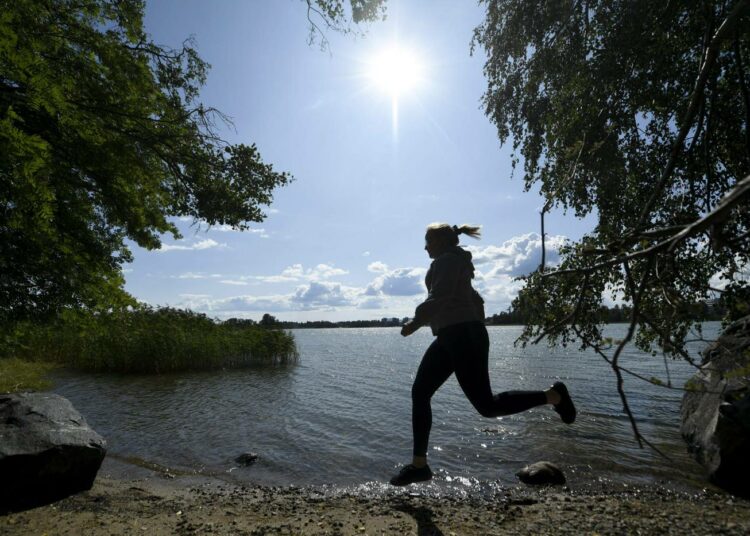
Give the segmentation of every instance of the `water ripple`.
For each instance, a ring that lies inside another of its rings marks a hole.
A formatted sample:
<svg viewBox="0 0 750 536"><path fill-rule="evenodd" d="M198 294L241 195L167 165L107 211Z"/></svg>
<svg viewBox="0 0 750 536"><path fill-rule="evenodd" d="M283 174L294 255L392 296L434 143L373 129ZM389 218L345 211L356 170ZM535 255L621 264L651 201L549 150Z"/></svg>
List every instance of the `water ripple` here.
<svg viewBox="0 0 750 536"><path fill-rule="evenodd" d="M299 330L295 332L300 354L299 366L153 376L58 373L57 391L71 400L108 442L111 453L125 457L138 457L163 466L223 474L231 479L269 484L368 486L375 489L411 456L410 389L421 355L432 339L425 329L404 340L396 328ZM571 482L604 479L629 482L649 482L665 478L688 487L700 483L702 471L687 454L678 429L681 392L626 378L629 401L643 433L671 457L670 461L637 446L615 388L615 380L608 364L597 356L572 349L516 348L512 344L521 329L513 327L491 327L490 375L494 390L543 389L558 379L566 381L580 410L574 426L564 426L550 408L537 408L526 413L495 419L482 419L466 399L453 377L433 397L433 426L430 455L437 488L470 489L478 482L515 483L515 472L527 463L545 459L563 464ZM629 348L621 362L647 377L664 377L664 362ZM670 377L679 386L693 373L691 367L681 362L670 362ZM246 451L259 453L259 461L251 467L238 467L233 458ZM623 326L610 326L611 335L616 337ZM709 324L705 330L709 337L717 327Z"/></svg>

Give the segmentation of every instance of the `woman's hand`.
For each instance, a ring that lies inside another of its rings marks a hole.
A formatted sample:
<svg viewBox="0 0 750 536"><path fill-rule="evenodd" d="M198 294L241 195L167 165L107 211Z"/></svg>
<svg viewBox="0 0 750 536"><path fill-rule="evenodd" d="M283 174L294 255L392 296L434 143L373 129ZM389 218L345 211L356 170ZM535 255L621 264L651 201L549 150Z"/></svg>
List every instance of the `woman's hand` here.
<svg viewBox="0 0 750 536"><path fill-rule="evenodd" d="M410 335L419 329L419 325L418 325L412 321L408 322L402 326L401 333L402 336L406 337Z"/></svg>

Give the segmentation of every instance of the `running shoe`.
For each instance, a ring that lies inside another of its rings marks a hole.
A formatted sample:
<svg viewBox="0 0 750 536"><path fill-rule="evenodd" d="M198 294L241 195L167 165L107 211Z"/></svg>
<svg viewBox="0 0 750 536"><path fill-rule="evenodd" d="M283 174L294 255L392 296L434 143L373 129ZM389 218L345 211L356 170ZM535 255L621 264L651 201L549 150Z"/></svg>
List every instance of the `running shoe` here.
<svg viewBox="0 0 750 536"><path fill-rule="evenodd" d="M553 405L554 409L560 416L563 422L567 424L572 424L576 418L576 409L564 383L560 382L553 383L552 389L556 391L560 396L560 403Z"/></svg>
<svg viewBox="0 0 750 536"><path fill-rule="evenodd" d="M390 484L396 486L405 486L412 483L426 481L430 480L434 475L428 465L419 468L411 464L405 466L400 470L399 474L395 476L390 480Z"/></svg>

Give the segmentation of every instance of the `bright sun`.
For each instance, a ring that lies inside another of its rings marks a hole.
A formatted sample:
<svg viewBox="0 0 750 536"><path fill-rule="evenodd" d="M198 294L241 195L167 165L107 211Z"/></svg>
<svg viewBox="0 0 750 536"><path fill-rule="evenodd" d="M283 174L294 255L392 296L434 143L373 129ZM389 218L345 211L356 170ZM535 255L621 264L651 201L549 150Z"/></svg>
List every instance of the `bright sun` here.
<svg viewBox="0 0 750 536"><path fill-rule="evenodd" d="M389 94L395 99L402 95L415 89L420 83L423 68L420 60L412 51L395 46L384 50L373 58L369 65L368 75L381 90Z"/></svg>

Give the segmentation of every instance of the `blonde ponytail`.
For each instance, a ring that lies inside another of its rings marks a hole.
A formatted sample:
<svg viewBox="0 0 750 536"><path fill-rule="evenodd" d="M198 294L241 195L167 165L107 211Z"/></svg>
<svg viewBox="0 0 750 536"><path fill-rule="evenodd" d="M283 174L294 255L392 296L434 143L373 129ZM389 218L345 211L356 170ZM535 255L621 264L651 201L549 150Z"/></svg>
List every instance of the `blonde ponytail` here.
<svg viewBox="0 0 750 536"><path fill-rule="evenodd" d="M457 227L455 225L453 228L456 234L456 235L465 234L475 239L480 239L481 235L481 226L472 226L467 224L463 224Z"/></svg>
<svg viewBox="0 0 750 536"><path fill-rule="evenodd" d="M427 226L427 234L429 235L433 234L440 237L449 245L457 245L459 241L459 235L465 234L475 239L479 239L481 235L481 226L472 226L467 224L463 224L459 226L452 226L446 223L433 223Z"/></svg>

